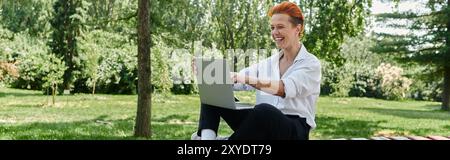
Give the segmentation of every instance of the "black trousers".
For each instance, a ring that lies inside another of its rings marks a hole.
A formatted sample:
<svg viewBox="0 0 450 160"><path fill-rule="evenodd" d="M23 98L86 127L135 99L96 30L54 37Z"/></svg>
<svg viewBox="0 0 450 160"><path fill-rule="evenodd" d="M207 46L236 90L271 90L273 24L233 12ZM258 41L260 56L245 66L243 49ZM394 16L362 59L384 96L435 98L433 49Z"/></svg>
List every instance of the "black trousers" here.
<svg viewBox="0 0 450 160"><path fill-rule="evenodd" d="M197 136L201 136L201 129L210 129L218 133L218 129L221 116L234 132L229 138L229 140L308 140L309 136L310 126L306 123L306 119L298 116L290 115L284 115L280 110L269 104L264 103L256 105L253 109L237 110L227 109L205 104L201 104L201 108L199 122L199 127L197 132Z"/></svg>

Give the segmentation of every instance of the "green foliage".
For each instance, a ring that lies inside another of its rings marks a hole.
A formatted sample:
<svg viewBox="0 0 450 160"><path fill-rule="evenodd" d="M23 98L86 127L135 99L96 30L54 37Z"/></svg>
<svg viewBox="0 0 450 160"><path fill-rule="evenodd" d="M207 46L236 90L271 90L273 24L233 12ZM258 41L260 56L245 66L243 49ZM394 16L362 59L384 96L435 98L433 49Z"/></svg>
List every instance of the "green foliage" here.
<svg viewBox="0 0 450 160"><path fill-rule="evenodd" d="M105 30L103 31L118 33L125 37L132 39L136 39L136 28L137 6L137 0L107 0L103 1L88 1L90 5L84 5L88 8L86 10L87 13L85 27L89 30Z"/></svg>
<svg viewBox="0 0 450 160"><path fill-rule="evenodd" d="M321 94L326 95L331 95L340 97L351 96L369 96L373 86L371 85L373 69L380 63L380 57L372 53L367 49L373 44L370 39L361 36L354 38L346 38L339 53L339 56L345 58L346 63L340 66L333 62L329 62L322 59L322 79Z"/></svg>
<svg viewBox="0 0 450 160"><path fill-rule="evenodd" d="M44 52L33 52L22 55L18 59L19 65L18 66L20 74L19 80L12 85L19 88L36 89L44 89L51 86L53 84L59 84L62 77L62 73L64 72L66 68L63 62L60 62L60 59L55 56L51 54L48 54Z"/></svg>
<svg viewBox="0 0 450 160"><path fill-rule="evenodd" d="M3 121L0 127L0 139L46 139L50 140L61 139L77 140L82 139L93 139L97 140L104 139L137 139L133 136L133 127L136 110L136 95L100 95L93 96L85 94L78 94L61 97L61 101L54 107L41 107L48 97L42 96L40 92L5 88L0 90L0 101L3 105L0 109L0 117ZM448 120L450 116L447 112L436 111L439 104L435 102L409 101L397 102L366 98L346 98L320 97L318 103L316 121L318 125L316 129L311 132L311 139L322 139L360 137L368 138L387 131L395 135L418 135L422 136L433 135L447 135L449 127ZM196 129L198 121L198 111L200 103L198 95L171 95L164 98L156 94L152 101L152 128L154 140L171 140L176 139L187 140ZM237 96L242 100L255 101L253 92L239 92ZM231 135L232 131L225 123L221 123L219 136Z"/></svg>
<svg viewBox="0 0 450 160"><path fill-rule="evenodd" d="M172 80L170 76L171 73L169 69L169 60L168 58L169 50L166 45L161 42L163 41L155 41L156 45L151 49L152 56L151 54L151 65L152 63L151 70L152 75L151 84L153 85L154 91L157 91L165 93L169 92L173 85Z"/></svg>
<svg viewBox="0 0 450 160"><path fill-rule="evenodd" d="M50 48L52 49L52 53L63 59L67 67L68 67L64 74L64 82L63 87L66 89L70 89L73 83L76 79L81 69L80 64L77 42L80 35L83 29L83 25L86 19L86 12L88 3L84 1L80 0L59 0L54 3L53 7L54 11L53 19L51 21L52 31L52 39L49 43Z"/></svg>
<svg viewBox="0 0 450 160"><path fill-rule="evenodd" d="M43 82L42 88L52 88L53 93L57 91L57 86L63 83L63 79L62 79L64 72L66 69L66 67L63 61L59 58L52 54L49 55L43 59L47 62L45 67L44 65L40 72L44 72L44 76L42 79L44 83Z"/></svg>
<svg viewBox="0 0 450 160"><path fill-rule="evenodd" d="M33 36L46 36L50 29L49 21L51 17L51 6L55 0L44 0L46 1L38 0L32 0L20 1L8 0L0 3L0 7L1 23L8 29L15 33L22 32L27 32Z"/></svg>
<svg viewBox="0 0 450 160"><path fill-rule="evenodd" d="M425 72L431 77L446 77L442 86L442 110L448 110L450 102L450 38L450 1L440 0L432 0L428 1L421 1L422 5L428 9L424 10L416 11L397 12L386 14L380 14L377 19L382 22L389 22L396 28L408 30L408 34L388 33L379 33L377 40L381 44L373 49L376 52L384 54L395 54L399 62L410 65L425 65L431 67L432 72ZM428 82L425 86L432 85L432 82ZM436 84L441 83L438 81L433 83ZM419 84L415 86L421 88ZM395 1L398 3L401 1Z"/></svg>
<svg viewBox="0 0 450 160"><path fill-rule="evenodd" d="M8 38L12 37L12 33L8 30L4 29L0 26L0 77L0 87L1 87L7 84L14 79L18 77L18 73L17 68L13 62L12 61L12 55L11 51L12 51L8 46L9 42Z"/></svg>
<svg viewBox="0 0 450 160"><path fill-rule="evenodd" d="M129 93L136 93L136 87L135 83L137 79L137 48L133 44L134 42L127 39L123 39L123 37L117 33L113 33L100 30L95 30L85 34L80 42L80 55L82 67L80 79L83 83L76 83L77 92L84 92L93 91L89 88L93 87L95 81L99 92L106 93L120 93L124 94Z"/></svg>
<svg viewBox="0 0 450 160"><path fill-rule="evenodd" d="M217 43L219 50L232 49L241 49L245 50L249 49L270 48L274 47L270 34L269 22L268 20L267 13L272 5L269 0L263 2L256 0L243 1L237 0L228 0L226 1L218 1L212 4L211 9L212 15L211 22L215 31L212 38ZM254 34L259 33L261 34Z"/></svg>
<svg viewBox="0 0 450 160"><path fill-rule="evenodd" d="M387 99L393 99L397 100L406 98L411 84L411 80L405 77L401 68L387 64L381 63L393 61L389 58L383 58L379 55L373 53L368 49L373 45L373 41L369 38L360 37L356 38L347 38L341 50L342 56L346 59L346 63L342 66L337 66L331 62L322 61L322 70L323 76L321 94L342 97L350 96L365 97L373 97Z"/></svg>
<svg viewBox="0 0 450 160"><path fill-rule="evenodd" d="M53 0L42 3L31 1L22 4L14 2L3 3L2 7L12 8L2 14L1 18L10 20L0 22L6 26L19 26L18 31L25 31L20 28L32 28L34 23L40 31L24 32L32 35L36 32L38 44L30 45L39 48L37 52L47 53L45 46L41 46L42 39L51 38L48 44L52 52L63 60L68 67L64 78L66 82L72 84L75 92L91 92L95 90L102 93L135 93L137 76L136 61L136 27L137 0L118 0L95 1L77 0L73 1L63 0ZM175 93L195 93L195 86L187 70L180 71L174 66L184 64L180 61L175 61L168 56L175 49L185 49L193 55L195 41L201 41L203 46L207 49L217 48L222 51L226 49L258 49L263 48L269 50L275 47L270 35L269 20L267 12L277 1L266 1L252 0L246 1L232 0L228 1L222 0L213 2L206 0L169 0L167 1L152 1L150 11L152 40L150 45L152 50L152 87L157 91L166 92L170 90ZM335 0L331 1L324 1L300 0L299 5L303 10L306 18L305 25L306 31L303 42L313 54L326 61L327 68L324 72L325 86L330 91L322 93L338 96L366 95L370 86L362 77L370 78L366 71L371 69L358 69L358 65L362 64L366 57L352 58L347 58L348 52L340 49L345 36L355 36L363 30L368 9L372 0L352 1ZM21 87L31 84L31 88L37 88L44 82L38 82L31 78L18 80ZM27 17L35 17L39 13L38 22L19 24ZM30 44L31 42L14 42L5 46L19 45L29 52L24 44ZM8 57L18 57L16 52ZM20 13L15 20L13 13ZM41 6L30 9L36 3ZM358 52L366 52L360 50L352 56L359 56ZM361 59L357 62L350 62L354 59ZM372 65L360 68L373 68ZM347 52L342 55L338 52ZM37 74L37 79L42 80ZM7 38L13 39L12 35ZM176 80L176 84L171 83Z"/></svg>
<svg viewBox="0 0 450 160"><path fill-rule="evenodd" d="M12 44L10 43L13 38L14 40L14 33L13 33L7 29L4 29L0 24L0 61L12 61L12 50L10 46Z"/></svg>
<svg viewBox="0 0 450 160"><path fill-rule="evenodd" d="M414 81L411 86L410 97L417 100L440 101L442 101L442 92L443 78L438 76L428 76L433 74L429 72L434 72L433 67L428 65L416 65L418 66L413 66L406 70L406 75L409 75Z"/></svg>
<svg viewBox="0 0 450 160"><path fill-rule="evenodd" d="M340 97L352 96L361 97L372 97L393 100L401 100L407 98L409 94L410 87L412 83L411 79L405 77L401 68L387 64L382 63L377 68L373 68L368 65L359 65L352 63L347 63L343 66L334 68L330 67L328 63L322 62L324 67L323 71L322 94Z"/></svg>
<svg viewBox="0 0 450 160"><path fill-rule="evenodd" d="M331 1L327 0L300 0L300 6L305 14L305 24L306 33L304 39L304 43L310 50L313 53L319 57L340 66L345 63L345 58L336 53L340 50L340 46L344 41L346 36L354 37L359 35L363 30L366 22L366 18L369 14L369 10L372 0L360 0L356 1L340 0L335 0Z"/></svg>
<svg viewBox="0 0 450 160"><path fill-rule="evenodd" d="M1 53L3 53L0 59L3 59L11 63L16 64L20 76L17 80L13 82L12 86L20 88L38 89L42 88L43 81L43 77L48 73L42 70L48 63L48 50L45 44L42 40L38 38L32 37L27 33L10 33L3 37L10 37L8 38L0 39L0 46L2 46Z"/></svg>
<svg viewBox="0 0 450 160"><path fill-rule="evenodd" d="M321 61L322 67L322 77L321 94L324 95L331 95L340 97L344 97L347 96L352 84L351 81L353 80L350 71L346 69L342 69L345 67L341 67L333 66L333 64L325 61Z"/></svg>

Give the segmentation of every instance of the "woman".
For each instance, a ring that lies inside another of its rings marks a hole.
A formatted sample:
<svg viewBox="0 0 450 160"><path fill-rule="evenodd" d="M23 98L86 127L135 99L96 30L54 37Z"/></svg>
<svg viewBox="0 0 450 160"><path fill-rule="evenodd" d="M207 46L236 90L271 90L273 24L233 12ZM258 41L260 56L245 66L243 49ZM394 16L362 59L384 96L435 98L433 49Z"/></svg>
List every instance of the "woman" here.
<svg viewBox="0 0 450 160"><path fill-rule="evenodd" d="M221 116L234 132L228 139L231 140L308 140L310 129L316 128L315 119L315 107L320 91L321 69L320 62L314 55L310 54L300 41L304 30L304 18L300 9L296 4L289 2L283 2L273 7L269 12L272 37L280 51L272 56L237 73L232 73L232 78L235 82L234 86L235 90L257 89L256 101L257 105L253 109L241 110L233 110L212 106L205 104L201 104L200 118L198 131L192 135L191 139L196 139L209 140L216 139L220 118Z"/></svg>

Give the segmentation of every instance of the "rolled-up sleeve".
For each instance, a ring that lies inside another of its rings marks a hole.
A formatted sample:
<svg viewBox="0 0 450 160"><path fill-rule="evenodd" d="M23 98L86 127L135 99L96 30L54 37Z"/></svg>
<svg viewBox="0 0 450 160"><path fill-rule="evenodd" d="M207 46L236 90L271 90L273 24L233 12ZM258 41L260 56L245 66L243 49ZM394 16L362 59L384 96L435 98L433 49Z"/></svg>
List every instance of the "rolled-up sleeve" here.
<svg viewBox="0 0 450 160"><path fill-rule="evenodd" d="M284 85L285 97L283 98L303 97L310 96L308 95L315 94L319 94L320 92L321 69L320 62L318 61L313 61L309 63L310 64L300 66L293 71L288 75L281 79Z"/></svg>

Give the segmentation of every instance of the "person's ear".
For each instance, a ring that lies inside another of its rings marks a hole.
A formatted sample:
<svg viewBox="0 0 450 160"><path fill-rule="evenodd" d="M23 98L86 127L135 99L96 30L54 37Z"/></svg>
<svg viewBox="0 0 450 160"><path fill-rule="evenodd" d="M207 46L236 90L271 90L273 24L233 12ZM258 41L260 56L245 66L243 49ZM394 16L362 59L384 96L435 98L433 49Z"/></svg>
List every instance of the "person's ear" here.
<svg viewBox="0 0 450 160"><path fill-rule="evenodd" d="M297 25L297 34L300 34L301 33L303 29L303 25L302 24L298 24L300 25Z"/></svg>
<svg viewBox="0 0 450 160"><path fill-rule="evenodd" d="M298 24L296 27L296 31L298 35L302 32L303 26L302 24Z"/></svg>

